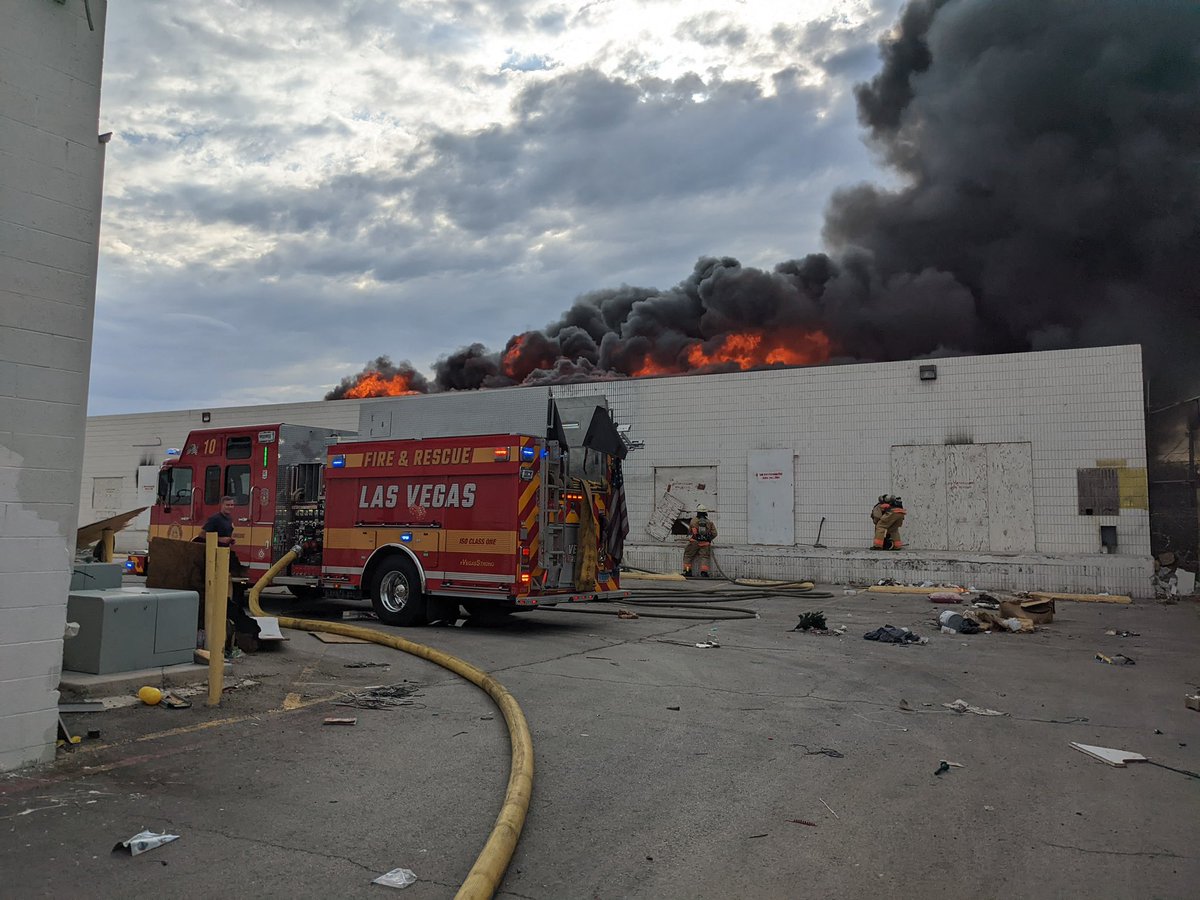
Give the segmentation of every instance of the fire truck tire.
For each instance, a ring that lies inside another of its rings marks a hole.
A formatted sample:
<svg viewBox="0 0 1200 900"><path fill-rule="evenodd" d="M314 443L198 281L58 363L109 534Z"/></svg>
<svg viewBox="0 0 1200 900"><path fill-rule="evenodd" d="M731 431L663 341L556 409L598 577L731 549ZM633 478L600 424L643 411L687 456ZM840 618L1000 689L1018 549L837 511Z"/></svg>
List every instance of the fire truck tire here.
<svg viewBox="0 0 1200 900"><path fill-rule="evenodd" d="M419 626L427 623L427 599L421 590L419 578L415 569L409 561L399 556L395 556L383 562L376 573L371 592L371 599L376 616L385 624L395 626Z"/></svg>

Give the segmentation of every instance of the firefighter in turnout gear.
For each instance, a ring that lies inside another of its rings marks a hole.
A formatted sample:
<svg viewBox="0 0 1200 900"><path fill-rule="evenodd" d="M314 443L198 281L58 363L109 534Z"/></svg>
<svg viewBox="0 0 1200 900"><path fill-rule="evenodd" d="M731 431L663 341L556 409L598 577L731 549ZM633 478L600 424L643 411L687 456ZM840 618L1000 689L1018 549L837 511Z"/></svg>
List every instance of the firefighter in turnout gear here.
<svg viewBox="0 0 1200 900"><path fill-rule="evenodd" d="M684 552L683 565L683 576L692 578L694 561L699 558L700 576L705 578L710 577L709 568L711 560L711 542L717 537L717 530L714 523L709 519L706 506L699 504L696 510L696 514L689 522L689 540Z"/></svg>
<svg viewBox="0 0 1200 900"><path fill-rule="evenodd" d="M874 525L874 536L872 550L900 550L903 545L899 533L900 528L903 523L906 512L901 498L890 494L880 495L876 505L872 508L871 519Z"/></svg>

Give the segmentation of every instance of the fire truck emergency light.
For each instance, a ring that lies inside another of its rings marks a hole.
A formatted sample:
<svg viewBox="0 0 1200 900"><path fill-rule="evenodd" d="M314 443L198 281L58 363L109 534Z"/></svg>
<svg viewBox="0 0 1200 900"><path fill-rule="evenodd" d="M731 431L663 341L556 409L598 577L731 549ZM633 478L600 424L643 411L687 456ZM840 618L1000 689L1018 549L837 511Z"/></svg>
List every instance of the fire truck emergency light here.
<svg viewBox="0 0 1200 900"><path fill-rule="evenodd" d="M331 467L336 468L345 468L346 460L344 455L335 455L331 461Z"/></svg>
<svg viewBox="0 0 1200 900"><path fill-rule="evenodd" d="M523 460L530 461L534 459L536 455L536 448L529 446L521 448L521 457Z"/></svg>
<svg viewBox="0 0 1200 900"><path fill-rule="evenodd" d="M509 461L509 447L500 447L494 449L494 461L501 462Z"/></svg>
<svg viewBox="0 0 1200 900"><path fill-rule="evenodd" d="M406 543L411 542L413 537L412 532L403 532L400 536L400 541Z"/></svg>

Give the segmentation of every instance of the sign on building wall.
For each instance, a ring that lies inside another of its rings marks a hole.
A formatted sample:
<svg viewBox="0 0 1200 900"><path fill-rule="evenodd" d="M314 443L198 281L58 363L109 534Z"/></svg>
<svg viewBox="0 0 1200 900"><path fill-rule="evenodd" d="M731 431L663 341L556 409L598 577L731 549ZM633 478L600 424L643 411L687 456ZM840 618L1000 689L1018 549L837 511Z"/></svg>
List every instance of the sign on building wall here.
<svg viewBox="0 0 1200 900"><path fill-rule="evenodd" d="M122 511L124 488L124 478L120 476L113 477L93 477L92 509L97 512L116 513Z"/></svg>
<svg viewBox="0 0 1200 900"><path fill-rule="evenodd" d="M748 453L747 528L747 542L752 544L792 546L795 542L795 520L794 503L795 497L793 451L789 449L751 451Z"/></svg>

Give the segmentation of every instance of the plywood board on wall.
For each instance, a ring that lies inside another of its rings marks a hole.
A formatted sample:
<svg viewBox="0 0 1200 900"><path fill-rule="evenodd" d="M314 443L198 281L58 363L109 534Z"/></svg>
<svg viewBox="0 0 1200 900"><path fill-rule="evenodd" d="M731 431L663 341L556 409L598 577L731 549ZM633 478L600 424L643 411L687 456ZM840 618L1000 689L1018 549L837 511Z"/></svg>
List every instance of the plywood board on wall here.
<svg viewBox="0 0 1200 900"><path fill-rule="evenodd" d="M795 487L793 451L789 448L749 451L747 458L747 542L751 544L790 546L795 544Z"/></svg>
<svg viewBox="0 0 1200 900"><path fill-rule="evenodd" d="M964 444L945 446L947 523L947 548L951 550L970 551L983 551L988 549L990 541L989 528L989 484L988 451L985 445Z"/></svg>
<svg viewBox="0 0 1200 900"><path fill-rule="evenodd" d="M1036 549L1036 541L1032 473L1032 448L1030 443L999 443L987 445L989 510L989 529L990 549L994 552L1010 553L1031 552Z"/></svg>
<svg viewBox="0 0 1200 900"><path fill-rule="evenodd" d="M1008 553L1029 552L1036 549L1032 479L1032 456L1030 443L1008 443L895 446L891 448L892 492L902 495L908 512L902 534L908 548L921 549Z"/></svg>
<svg viewBox="0 0 1200 900"><path fill-rule="evenodd" d="M891 487L881 484L878 493L895 493L901 496L908 512L902 533L905 544L916 549L947 550L946 447L942 445L908 445L891 447Z"/></svg>

